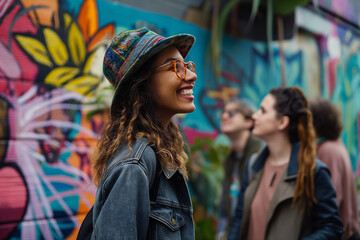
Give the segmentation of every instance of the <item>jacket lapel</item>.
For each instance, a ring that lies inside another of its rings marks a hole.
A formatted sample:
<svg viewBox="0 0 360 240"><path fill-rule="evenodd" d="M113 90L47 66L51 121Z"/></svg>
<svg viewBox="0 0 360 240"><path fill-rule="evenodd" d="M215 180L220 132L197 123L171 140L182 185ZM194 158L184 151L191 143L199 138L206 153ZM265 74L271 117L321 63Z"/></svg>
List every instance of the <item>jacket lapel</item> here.
<svg viewBox="0 0 360 240"><path fill-rule="evenodd" d="M276 209L276 208L281 202L292 199L294 195L295 182L296 178L297 175L287 176L287 172L285 171L280 180L277 186L270 204L267 216L266 224L267 226L272 217Z"/></svg>
<svg viewBox="0 0 360 240"><path fill-rule="evenodd" d="M250 183L245 192L244 200L243 217L243 221L241 229L248 229L248 226L250 218L251 205L255 196L256 193L262 177L263 171L263 169L260 170L260 171L254 174L252 178Z"/></svg>
<svg viewBox="0 0 360 240"><path fill-rule="evenodd" d="M292 148L289 162L288 166L287 171L284 172L277 186L272 199L270 203L269 210L267 216L267 226L275 211L277 206L282 202L286 200L291 199L293 198L294 194L296 179L298 172L298 166L297 159L298 153L300 146L301 145L297 143L292 145Z"/></svg>
<svg viewBox="0 0 360 240"><path fill-rule="evenodd" d="M294 194L295 183L298 172L298 168L297 157L300 145L299 143L292 144L292 149L288 167L282 176L274 193L273 198L270 203L269 209L267 217L267 224L268 224L275 211L277 206L282 202L288 199L292 199ZM244 200L243 225L247 229L249 223L251 204L254 198L261 180L265 162L269 152L268 148L265 148L260 154L258 158L252 167L255 172L252 179L249 179L250 183L245 192Z"/></svg>

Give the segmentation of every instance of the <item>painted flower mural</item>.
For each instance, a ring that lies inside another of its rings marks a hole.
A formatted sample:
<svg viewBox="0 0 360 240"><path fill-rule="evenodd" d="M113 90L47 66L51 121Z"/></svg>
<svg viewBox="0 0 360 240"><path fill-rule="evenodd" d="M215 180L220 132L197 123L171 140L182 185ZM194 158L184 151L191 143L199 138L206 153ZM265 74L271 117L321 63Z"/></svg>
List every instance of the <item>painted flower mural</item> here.
<svg viewBox="0 0 360 240"><path fill-rule="evenodd" d="M74 238L84 216L94 201L95 188L90 179L89 155L96 142L98 130L107 119L105 114L96 114L107 107L109 100L104 101L103 92L113 90L102 78L100 57L114 34L114 24L109 24L99 29L96 0L84 0L77 16L59 10L59 2L36 0L6 1L2 0L0 5L0 54L0 133L1 137L0 148L0 239L14 238L27 239L59 239ZM91 118L86 117L92 112Z"/></svg>

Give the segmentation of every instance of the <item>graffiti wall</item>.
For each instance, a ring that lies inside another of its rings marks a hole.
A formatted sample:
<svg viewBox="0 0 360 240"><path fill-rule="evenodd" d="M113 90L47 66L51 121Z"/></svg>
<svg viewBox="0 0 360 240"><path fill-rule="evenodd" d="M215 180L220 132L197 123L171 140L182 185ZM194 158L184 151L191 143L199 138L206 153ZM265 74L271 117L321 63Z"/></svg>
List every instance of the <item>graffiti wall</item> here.
<svg viewBox="0 0 360 240"><path fill-rule="evenodd" d="M360 9L360 2L357 0L318 0L318 2L319 6L339 16L340 16L353 24L358 25L359 27L360 21L360 17L358 13L359 13Z"/></svg>
<svg viewBox="0 0 360 240"><path fill-rule="evenodd" d="M111 100L112 89L102 75L102 57L107 46L114 35L124 30L146 26L165 36L185 32L195 35L197 40L188 57L196 63L198 79L195 86L196 112L181 117L181 126L190 144L196 136L209 136L214 139L219 136L219 113L224 101L235 95L245 98L257 106L270 89L281 84L279 46L275 43L269 48L263 43L225 37L223 43L221 79L215 80L210 67L209 50L210 32L193 24L159 14L150 13L109 1L91 0L52 1L40 0L0 0L0 195L0 239L75 239L84 216L93 203L96 189L91 182L91 172L89 164L89 156L96 145L99 130L107 120L106 108ZM321 95L337 103L343 109L345 130L343 136L355 169L359 155L360 95L354 94L360 91L360 37L334 23L324 20L319 21L328 32L314 30L303 23L295 38L285 43L285 67L287 84L301 86L309 96Z"/></svg>
<svg viewBox="0 0 360 240"><path fill-rule="evenodd" d="M89 153L96 143L97 131L106 119L106 115L96 114L97 107L101 107L101 102L97 98L96 91L106 87L103 83L99 60L109 40L114 34L115 24L99 25L97 7L95 1L83 1L77 14L69 13L59 1L29 1L1 0L0 6L0 138L0 239L74 239L83 217L83 213L87 212L94 200L95 188L90 179Z"/></svg>

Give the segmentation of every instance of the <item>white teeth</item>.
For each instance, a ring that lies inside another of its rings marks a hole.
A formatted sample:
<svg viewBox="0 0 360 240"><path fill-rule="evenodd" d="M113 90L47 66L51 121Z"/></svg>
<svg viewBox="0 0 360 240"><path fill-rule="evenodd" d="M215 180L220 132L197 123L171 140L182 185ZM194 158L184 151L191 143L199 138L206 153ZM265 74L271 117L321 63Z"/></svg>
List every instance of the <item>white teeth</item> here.
<svg viewBox="0 0 360 240"><path fill-rule="evenodd" d="M191 89L183 89L180 93L180 95L189 95L193 94L193 90Z"/></svg>

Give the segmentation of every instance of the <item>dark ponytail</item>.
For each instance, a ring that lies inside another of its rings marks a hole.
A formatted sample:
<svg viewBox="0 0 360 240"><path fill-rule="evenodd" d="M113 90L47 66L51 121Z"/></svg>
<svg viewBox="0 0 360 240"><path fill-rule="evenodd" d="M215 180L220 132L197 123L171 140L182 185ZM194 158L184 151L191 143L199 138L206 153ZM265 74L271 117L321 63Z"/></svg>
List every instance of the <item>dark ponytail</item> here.
<svg viewBox="0 0 360 240"><path fill-rule="evenodd" d="M293 203L299 200L301 204L305 200L306 207L309 211L316 202L314 181L315 161L316 156L315 143L315 134L312 121L312 116L307 99L301 89L297 87L279 87L270 91L270 94L274 96L276 100L275 107L279 117L282 116L288 116L290 120L288 130L289 138L292 143L300 142L300 149L298 155L298 175L296 181Z"/></svg>

